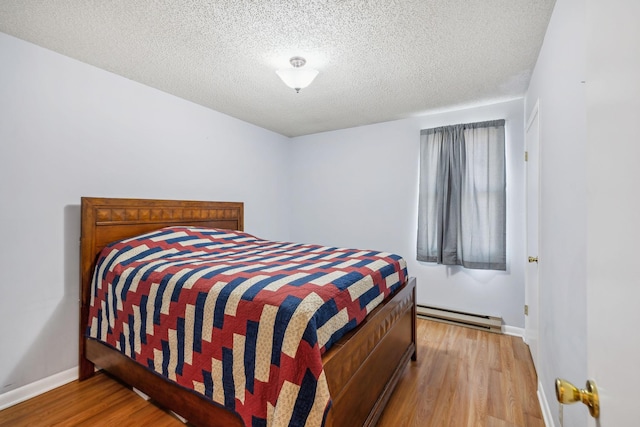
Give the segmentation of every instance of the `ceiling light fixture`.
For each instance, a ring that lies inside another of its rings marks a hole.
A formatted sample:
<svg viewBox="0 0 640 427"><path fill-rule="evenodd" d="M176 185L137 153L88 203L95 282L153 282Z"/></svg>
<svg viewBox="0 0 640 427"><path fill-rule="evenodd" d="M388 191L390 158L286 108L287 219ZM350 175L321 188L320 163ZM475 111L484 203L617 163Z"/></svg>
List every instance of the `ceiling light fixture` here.
<svg viewBox="0 0 640 427"><path fill-rule="evenodd" d="M306 64L306 60L304 58L296 56L291 58L290 62L293 68L289 68L277 70L276 73L286 85L294 89L299 93L300 89L307 87L315 78L318 74L318 70L307 68L301 68Z"/></svg>

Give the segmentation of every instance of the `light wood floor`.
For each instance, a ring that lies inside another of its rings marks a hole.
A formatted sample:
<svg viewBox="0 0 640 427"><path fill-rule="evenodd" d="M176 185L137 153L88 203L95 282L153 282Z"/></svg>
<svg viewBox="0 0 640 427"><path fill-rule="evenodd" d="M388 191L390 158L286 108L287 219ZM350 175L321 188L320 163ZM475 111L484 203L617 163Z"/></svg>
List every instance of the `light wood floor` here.
<svg viewBox="0 0 640 427"><path fill-rule="evenodd" d="M528 347L520 338L418 319L418 361L409 365L390 400L378 423L378 427L407 426L426 427L544 427L536 392L537 388L537 378Z"/></svg>
<svg viewBox="0 0 640 427"><path fill-rule="evenodd" d="M536 396L536 377L528 348L520 338L497 334L418 319L418 361L410 363L378 423L378 427L418 426L423 427L545 427ZM82 383L74 382L0 412L0 426L151 426L185 426L170 414L144 400L107 375L99 374Z"/></svg>

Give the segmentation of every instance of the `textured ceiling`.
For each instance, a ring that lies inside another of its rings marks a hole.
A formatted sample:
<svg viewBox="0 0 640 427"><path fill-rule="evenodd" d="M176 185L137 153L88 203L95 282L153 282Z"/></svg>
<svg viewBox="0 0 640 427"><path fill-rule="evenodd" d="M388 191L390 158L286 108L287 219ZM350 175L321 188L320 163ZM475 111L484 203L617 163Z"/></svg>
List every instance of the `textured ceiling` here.
<svg viewBox="0 0 640 427"><path fill-rule="evenodd" d="M0 0L0 31L287 136L295 136L404 118L435 110L461 107L515 98L524 94L541 45L555 0L163 0ZM313 84L297 93L283 84L274 71L287 66L289 58L297 55L305 57L308 65L321 71Z"/></svg>

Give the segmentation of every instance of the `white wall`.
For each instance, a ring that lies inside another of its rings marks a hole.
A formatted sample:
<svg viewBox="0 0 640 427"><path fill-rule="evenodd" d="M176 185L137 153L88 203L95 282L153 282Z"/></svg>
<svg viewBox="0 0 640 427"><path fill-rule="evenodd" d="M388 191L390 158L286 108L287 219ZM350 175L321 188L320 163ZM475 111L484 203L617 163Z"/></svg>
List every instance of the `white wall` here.
<svg viewBox="0 0 640 427"><path fill-rule="evenodd" d="M318 134L294 138L292 144L292 216L291 236L293 240L331 245L377 249L398 253L407 259L409 273L417 278L419 303L480 313L502 316L506 325L523 328L524 324L524 146L523 99L509 102ZM454 124L497 119L506 118L508 185L507 227L508 267L506 272L472 270L416 262L417 205L418 200L419 134L421 129Z"/></svg>
<svg viewBox="0 0 640 427"><path fill-rule="evenodd" d="M77 366L77 354L79 201L81 196L90 196L245 201L245 230L266 238L288 240L289 195L287 190L289 139L14 38L0 32L0 234L2 238L0 258L0 394Z"/></svg>
<svg viewBox="0 0 640 427"><path fill-rule="evenodd" d="M539 98L540 124L540 154L541 180L539 270L539 366L538 378L555 424L559 426L558 407L554 392L554 379L562 376L577 385L583 385L587 376L586 357L587 209L586 156L585 57L585 0L558 0L556 4L532 78L525 102L527 118ZM564 427L587 425L587 412L582 405L568 405L564 409Z"/></svg>

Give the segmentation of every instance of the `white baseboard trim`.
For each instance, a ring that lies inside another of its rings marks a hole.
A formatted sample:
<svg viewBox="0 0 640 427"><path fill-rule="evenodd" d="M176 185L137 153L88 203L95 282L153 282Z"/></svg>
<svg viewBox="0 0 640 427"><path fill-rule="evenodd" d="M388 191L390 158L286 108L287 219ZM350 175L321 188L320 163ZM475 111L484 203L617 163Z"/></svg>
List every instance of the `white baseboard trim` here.
<svg viewBox="0 0 640 427"><path fill-rule="evenodd" d="M546 395L543 386L541 382L538 382L538 387L537 394L540 405L543 418L546 427L555 427L551 413Z"/></svg>
<svg viewBox="0 0 640 427"><path fill-rule="evenodd" d="M515 336L520 337L524 339L525 333L525 332L524 328L522 328L506 325L502 325L502 330L503 334Z"/></svg>
<svg viewBox="0 0 640 427"><path fill-rule="evenodd" d="M78 367L73 368L48 377L7 392L0 395L0 410L4 409L22 402L73 381L78 379Z"/></svg>

